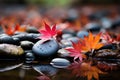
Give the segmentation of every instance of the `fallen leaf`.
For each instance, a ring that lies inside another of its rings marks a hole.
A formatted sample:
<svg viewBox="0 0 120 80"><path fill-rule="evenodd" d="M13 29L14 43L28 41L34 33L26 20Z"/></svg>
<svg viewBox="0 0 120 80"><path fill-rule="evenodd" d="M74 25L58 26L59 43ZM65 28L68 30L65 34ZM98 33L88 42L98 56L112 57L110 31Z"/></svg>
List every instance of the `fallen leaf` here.
<svg viewBox="0 0 120 80"><path fill-rule="evenodd" d="M95 66L91 66L91 62L82 62L84 63L74 62L76 63L72 63L69 67L68 69L72 70L72 74L80 77L87 77L88 80L92 80L94 78L97 80L99 80L99 74L107 74L103 72Z"/></svg>
<svg viewBox="0 0 120 80"><path fill-rule="evenodd" d="M92 52L96 49L98 49L102 47L103 45L104 44L99 42L100 40L101 33L100 33L95 36L92 36L94 35L90 32L89 31L89 35L84 37L85 38L80 40L82 44L83 45L82 50L86 52L91 51Z"/></svg>
<svg viewBox="0 0 120 80"><path fill-rule="evenodd" d="M105 41L105 44L109 44L114 43L114 39L107 33L103 33L105 34L102 34L101 38L103 38L101 39Z"/></svg>
<svg viewBox="0 0 120 80"><path fill-rule="evenodd" d="M68 56L74 57L74 62L77 58L78 59L82 62L82 60L86 58L86 55L82 53L82 49L81 51L82 47L82 46L80 42L75 43L73 42L72 41L73 48L66 48L66 50L70 52L70 55Z"/></svg>
<svg viewBox="0 0 120 80"><path fill-rule="evenodd" d="M56 26L55 24L52 28L45 22L44 21L45 26L45 30L40 30L38 31L42 34L41 35L39 38L41 39L48 40L52 38L55 38L57 34Z"/></svg>

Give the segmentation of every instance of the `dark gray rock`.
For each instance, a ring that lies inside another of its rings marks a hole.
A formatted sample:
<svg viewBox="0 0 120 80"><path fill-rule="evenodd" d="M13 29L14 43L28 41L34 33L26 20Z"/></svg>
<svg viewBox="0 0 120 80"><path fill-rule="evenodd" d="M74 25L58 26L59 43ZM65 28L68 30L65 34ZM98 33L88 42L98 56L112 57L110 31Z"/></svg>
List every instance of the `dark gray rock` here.
<svg viewBox="0 0 120 80"><path fill-rule="evenodd" d="M38 28L36 28L33 26L29 27L27 27L26 32L31 33L39 33L37 29Z"/></svg>
<svg viewBox="0 0 120 80"><path fill-rule="evenodd" d="M21 47L26 50L31 50L34 44L33 42L29 41L21 41L20 44Z"/></svg>

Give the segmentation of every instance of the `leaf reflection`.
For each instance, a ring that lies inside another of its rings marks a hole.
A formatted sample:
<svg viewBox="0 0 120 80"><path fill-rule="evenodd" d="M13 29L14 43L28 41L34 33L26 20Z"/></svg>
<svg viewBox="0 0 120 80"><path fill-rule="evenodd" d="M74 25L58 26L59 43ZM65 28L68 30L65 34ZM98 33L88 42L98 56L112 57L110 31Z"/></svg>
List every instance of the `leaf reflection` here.
<svg viewBox="0 0 120 80"><path fill-rule="evenodd" d="M99 69L98 68L97 66L93 65L92 65L91 61L89 62L85 62L81 63L79 62L75 62L70 65L68 69L72 70L72 74L77 76L78 77L87 77L88 80L92 80L93 78L97 80L99 80L99 74L106 74Z"/></svg>
<svg viewBox="0 0 120 80"><path fill-rule="evenodd" d="M48 76L44 75L40 76L39 77L38 75L37 80L51 80Z"/></svg>

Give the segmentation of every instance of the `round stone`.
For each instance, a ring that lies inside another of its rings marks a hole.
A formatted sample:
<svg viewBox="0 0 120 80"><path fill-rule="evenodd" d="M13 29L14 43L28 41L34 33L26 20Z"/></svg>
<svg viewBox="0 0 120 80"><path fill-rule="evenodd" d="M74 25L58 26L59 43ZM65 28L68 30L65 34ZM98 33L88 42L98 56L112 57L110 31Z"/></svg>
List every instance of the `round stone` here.
<svg viewBox="0 0 120 80"><path fill-rule="evenodd" d="M58 45L57 41L52 39L53 40L50 40L43 42L43 40L38 41L33 47L32 50L34 53L35 54L39 56L43 56L46 57L56 54L59 48L59 43Z"/></svg>

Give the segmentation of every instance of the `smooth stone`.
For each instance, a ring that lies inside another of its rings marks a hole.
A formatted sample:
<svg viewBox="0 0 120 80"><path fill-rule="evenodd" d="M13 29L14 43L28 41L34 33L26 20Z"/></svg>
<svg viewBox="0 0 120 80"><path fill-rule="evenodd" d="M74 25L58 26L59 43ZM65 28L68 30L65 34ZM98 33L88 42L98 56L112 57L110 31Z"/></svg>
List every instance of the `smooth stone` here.
<svg viewBox="0 0 120 80"><path fill-rule="evenodd" d="M106 29L110 28L112 24L112 21L110 19L106 18L102 18L101 21L102 27Z"/></svg>
<svg viewBox="0 0 120 80"><path fill-rule="evenodd" d="M80 31L78 32L77 33L77 37L82 38L84 38L84 36L88 36L89 33L86 31Z"/></svg>
<svg viewBox="0 0 120 80"><path fill-rule="evenodd" d="M43 74L48 76L52 76L56 74L58 71L58 69L48 64L40 64L42 65L37 65L33 66L33 69L39 73L43 75Z"/></svg>
<svg viewBox="0 0 120 80"><path fill-rule="evenodd" d="M0 34L0 37L5 36L9 36L7 34L3 33L4 34Z"/></svg>
<svg viewBox="0 0 120 80"><path fill-rule="evenodd" d="M65 29L61 32L64 34L70 34L74 36L75 34L76 36L76 32L74 30L70 29Z"/></svg>
<svg viewBox="0 0 120 80"><path fill-rule="evenodd" d="M62 39L66 39L74 36L70 34L63 34L62 37Z"/></svg>
<svg viewBox="0 0 120 80"><path fill-rule="evenodd" d="M116 58L118 54L117 52L113 52L112 50L108 49L102 49L104 50L100 50L97 52L96 53L95 57L102 58Z"/></svg>
<svg viewBox="0 0 120 80"><path fill-rule="evenodd" d="M110 49L115 50L117 47L115 45L111 44L106 44L108 45L104 45L104 46L100 48L100 50L103 49Z"/></svg>
<svg viewBox="0 0 120 80"><path fill-rule="evenodd" d="M54 58L50 63L53 67L60 68L66 68L70 65L70 61L66 60L68 59L60 58Z"/></svg>
<svg viewBox="0 0 120 80"><path fill-rule="evenodd" d="M17 31L13 34L15 35L26 34L28 33L24 32L19 32Z"/></svg>
<svg viewBox="0 0 120 80"><path fill-rule="evenodd" d="M33 42L29 41L21 41L20 44L21 47L26 50L31 50L34 44Z"/></svg>
<svg viewBox="0 0 120 80"><path fill-rule="evenodd" d="M71 37L66 40L70 41L75 42L75 43L79 41L79 38L77 37Z"/></svg>
<svg viewBox="0 0 120 80"><path fill-rule="evenodd" d="M27 52L25 56L26 62L27 63L31 63L35 58L34 54L29 52L28 53Z"/></svg>
<svg viewBox="0 0 120 80"><path fill-rule="evenodd" d="M13 38L15 46L16 45L20 45L20 39L18 38Z"/></svg>
<svg viewBox="0 0 120 80"><path fill-rule="evenodd" d="M37 29L38 28L36 28L33 26L29 27L27 27L26 32L31 33L39 33Z"/></svg>
<svg viewBox="0 0 120 80"><path fill-rule="evenodd" d="M58 52L58 56L63 57L69 57L69 55L70 53L66 50L63 48L61 49L59 49Z"/></svg>
<svg viewBox="0 0 120 80"><path fill-rule="evenodd" d="M21 41L29 39L26 37L28 35L26 34L19 34L11 36L14 38L17 38Z"/></svg>
<svg viewBox="0 0 120 80"><path fill-rule="evenodd" d="M15 43L12 37L7 35L4 35L0 37L0 43L1 43L14 44Z"/></svg>
<svg viewBox="0 0 120 80"><path fill-rule="evenodd" d="M117 18L117 19L112 22L111 28L114 29L115 29L120 26L120 17Z"/></svg>
<svg viewBox="0 0 120 80"><path fill-rule="evenodd" d="M43 42L43 40L40 40L36 43L35 44L32 49L33 53L36 55L40 56L47 57L57 54L57 52L59 49L59 45L57 41L53 39L51 40L50 40Z"/></svg>
<svg viewBox="0 0 120 80"><path fill-rule="evenodd" d="M41 35L40 34L32 33L27 34L29 33L25 34L21 34L11 36L14 38L19 38L21 42L22 41L27 40L29 41L36 42L40 39L37 38Z"/></svg>
<svg viewBox="0 0 120 80"><path fill-rule="evenodd" d="M93 23L89 23L85 25L85 29L92 32L99 32L101 30L101 26L98 24L94 22Z"/></svg>
<svg viewBox="0 0 120 80"><path fill-rule="evenodd" d="M8 56L10 54L13 55L22 55L24 52L24 50L19 46L14 45L10 44L0 44L0 54L5 54L6 52Z"/></svg>
<svg viewBox="0 0 120 80"><path fill-rule="evenodd" d="M66 39L62 39L61 42L61 46L63 47L67 47L72 46L72 42L76 43L80 40L79 39L78 37L70 37Z"/></svg>
<svg viewBox="0 0 120 80"><path fill-rule="evenodd" d="M68 40L61 40L61 42L62 46L67 47L72 46L72 42Z"/></svg>

